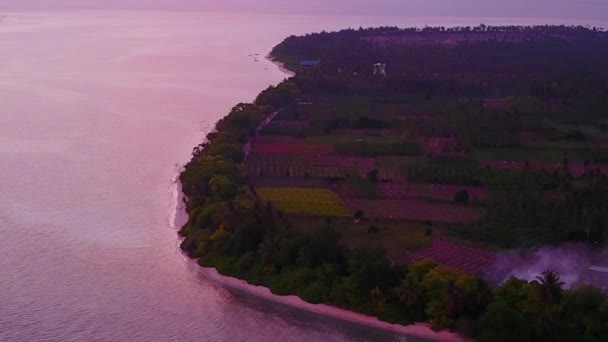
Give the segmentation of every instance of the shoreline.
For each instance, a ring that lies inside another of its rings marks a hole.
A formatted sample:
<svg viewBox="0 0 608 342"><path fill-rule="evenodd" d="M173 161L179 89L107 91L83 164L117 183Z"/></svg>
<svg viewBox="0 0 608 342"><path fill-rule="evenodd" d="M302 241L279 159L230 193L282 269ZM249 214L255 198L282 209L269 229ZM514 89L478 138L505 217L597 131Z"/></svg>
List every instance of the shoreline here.
<svg viewBox="0 0 608 342"><path fill-rule="evenodd" d="M428 323L416 323L407 326L385 322L375 317L370 316L325 304L315 304L307 302L295 295L284 296L273 294L268 287L249 284L246 280L228 276L221 275L215 268L201 267L197 264L200 274L206 279L228 288L238 290L253 296L281 304L296 309L367 327L425 339L449 342L467 342L472 341L452 332L446 331L435 332ZM175 228L179 229L176 218L181 217L187 220L187 216L183 202L184 197L178 175L174 183L179 193L173 197L176 201L174 209L173 218ZM283 64L272 57L270 53L264 58L279 68L279 70L290 77L295 76L296 73L286 68Z"/></svg>
<svg viewBox="0 0 608 342"><path fill-rule="evenodd" d="M444 330L440 331L434 331L429 323L415 323L408 325L395 324L383 321L375 317L325 304L315 304L307 302L296 295L274 295L268 287L250 284L246 280L220 274L216 268L202 267L197 263L198 270L205 279L210 280L226 288L237 290L258 298L267 300L310 313L366 327L424 339L444 342L469 342L473 341L453 332ZM179 229L187 220L187 215L183 201L185 197L181 189L182 185L177 174L173 183L175 187L173 197L175 204L170 220L174 229ZM296 73L286 68L284 64L276 60L269 54L264 58L275 65L278 69L289 77L294 77ZM278 114L274 112L270 116Z"/></svg>
<svg viewBox="0 0 608 342"><path fill-rule="evenodd" d="M290 295L284 296L273 294L267 287L250 284L246 281L241 279L220 274L215 268L201 267L197 265L201 273L205 278L225 287L241 291L250 295L288 306L296 309L323 316L330 317L342 321L357 324L363 326L382 330L419 338L445 342L469 342L473 340L461 336L455 333L447 331L441 331L437 332L431 329L430 324L424 323L416 323L406 326L382 321L375 317L370 316L325 304L314 304L307 302L295 295Z"/></svg>
<svg viewBox="0 0 608 342"><path fill-rule="evenodd" d="M279 68L279 70L290 77L292 77L296 75L297 74L293 71L289 69L281 62L272 57L270 53L264 58Z"/></svg>

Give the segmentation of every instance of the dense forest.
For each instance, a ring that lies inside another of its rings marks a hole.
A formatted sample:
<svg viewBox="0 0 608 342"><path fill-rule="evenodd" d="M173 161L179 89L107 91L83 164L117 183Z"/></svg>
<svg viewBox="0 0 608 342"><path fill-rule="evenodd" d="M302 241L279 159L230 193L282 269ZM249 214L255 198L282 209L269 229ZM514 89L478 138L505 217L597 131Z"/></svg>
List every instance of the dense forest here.
<svg viewBox="0 0 608 342"><path fill-rule="evenodd" d="M396 28L361 29L288 38L274 49L273 56L297 72L296 76L262 92L252 104L239 104L218 123L206 142L195 148L180 177L189 219L180 232L184 239L180 247L203 266L268 287L276 294L296 294L310 303L327 303L402 324L428 320L437 329L452 329L481 341L608 341L608 298L600 289L584 284L567 290L556 271L548 270L531 282L512 278L496 286L482 276L451 268L430 260L400 262L396 257L411 245L414 227L420 227L421 244L429 244L441 230L446 238L488 243L499 248L577 241L597 246L604 242L608 223L608 178L602 168L608 154L601 146L606 124L608 37L600 30L579 27L485 27L398 29ZM384 237L394 227L408 242L393 248L394 235ZM313 58L322 61L318 67L301 68L297 61ZM387 63L387 76L374 75L373 64ZM444 208L457 214L445 218L439 209L420 214L419 208ZM432 192L438 189L449 189L445 198ZM363 231L364 244L357 240L354 232Z"/></svg>

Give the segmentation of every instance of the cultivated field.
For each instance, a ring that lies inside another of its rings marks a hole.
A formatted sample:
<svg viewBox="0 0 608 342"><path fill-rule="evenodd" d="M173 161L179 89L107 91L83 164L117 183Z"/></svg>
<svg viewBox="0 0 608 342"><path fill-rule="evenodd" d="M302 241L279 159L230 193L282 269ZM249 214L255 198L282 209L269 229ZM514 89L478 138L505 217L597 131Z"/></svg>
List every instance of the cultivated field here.
<svg viewBox="0 0 608 342"><path fill-rule="evenodd" d="M305 139L297 139L288 137L276 136L260 136L253 139L251 143L252 149L253 152L259 154L278 154L301 155L315 155L332 154L335 150L333 146L321 144L309 141Z"/></svg>
<svg viewBox="0 0 608 342"><path fill-rule="evenodd" d="M482 218L485 212L483 208L479 207L447 204L430 202L422 200L411 199L405 200L376 200L354 199L346 199L345 203L352 211L363 210L366 217L374 219L401 220L408 220L424 222L429 221L433 222L465 224L475 222Z"/></svg>
<svg viewBox="0 0 608 342"><path fill-rule="evenodd" d="M496 253L487 250L465 246L458 243L443 239L435 239L430 245L410 253L406 254L399 260L403 262L412 262L430 259L438 263L464 272L469 274L483 277L491 280L492 270L497 258Z"/></svg>
<svg viewBox="0 0 608 342"><path fill-rule="evenodd" d="M266 187L256 188L257 195L264 200L270 202L278 208L288 213L321 216L330 216L347 217L352 216L352 212L347 208L335 192L325 189L315 189L291 187L275 188Z"/></svg>
<svg viewBox="0 0 608 342"><path fill-rule="evenodd" d="M465 190L469 193L470 201L475 202L485 201L488 196L487 191L482 187L469 186L432 184L408 183L379 183L378 187L381 197L385 199L426 199L447 202L453 202L455 194L460 191Z"/></svg>

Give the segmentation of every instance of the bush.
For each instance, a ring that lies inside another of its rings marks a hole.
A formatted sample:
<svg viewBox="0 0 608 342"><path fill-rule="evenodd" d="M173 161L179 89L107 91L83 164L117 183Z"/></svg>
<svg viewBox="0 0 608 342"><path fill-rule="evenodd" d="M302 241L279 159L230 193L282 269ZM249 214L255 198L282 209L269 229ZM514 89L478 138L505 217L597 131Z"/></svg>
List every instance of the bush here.
<svg viewBox="0 0 608 342"><path fill-rule="evenodd" d="M379 228L375 225L370 225L368 228L368 233L371 234L378 234L379 232Z"/></svg>
<svg viewBox="0 0 608 342"><path fill-rule="evenodd" d="M250 270L253 265L255 264L256 260L255 254L253 252L249 252L244 254L240 257L240 258L238 262L239 271L240 273L244 273Z"/></svg>
<svg viewBox="0 0 608 342"><path fill-rule="evenodd" d="M322 303L325 299L325 293L329 293L329 289L322 284L318 282L314 282L306 288L300 292L300 297L306 301L315 304Z"/></svg>
<svg viewBox="0 0 608 342"><path fill-rule="evenodd" d="M456 192L454 196L454 202L461 204L466 204L468 203L470 199L470 195L468 191L466 190L462 190L457 192Z"/></svg>

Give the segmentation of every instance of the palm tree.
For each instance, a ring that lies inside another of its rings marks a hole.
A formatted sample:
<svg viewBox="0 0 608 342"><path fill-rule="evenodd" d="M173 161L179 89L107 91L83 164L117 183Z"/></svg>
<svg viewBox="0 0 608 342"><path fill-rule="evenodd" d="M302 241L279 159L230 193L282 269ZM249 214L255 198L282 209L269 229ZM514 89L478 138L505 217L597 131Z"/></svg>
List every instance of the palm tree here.
<svg viewBox="0 0 608 342"><path fill-rule="evenodd" d="M268 237L258 246L258 255L260 256L262 265L265 267L267 267L271 265L273 260L273 256L275 247L275 242L272 238Z"/></svg>
<svg viewBox="0 0 608 342"><path fill-rule="evenodd" d="M545 303L545 304L550 305L556 304L560 301L563 294L563 287L565 283L561 281L559 275L555 269L551 269L543 272L541 276L537 276L536 279L538 283L538 288Z"/></svg>
<svg viewBox="0 0 608 342"><path fill-rule="evenodd" d="M461 299L461 293L460 289L456 285L456 284L453 280L449 280L447 285L446 294L448 309L450 316L455 317L459 316L462 310Z"/></svg>
<svg viewBox="0 0 608 342"><path fill-rule="evenodd" d="M421 304L422 298L422 292L417 282L412 278L408 276L402 283L400 289L400 301L404 304L410 307L417 307Z"/></svg>

